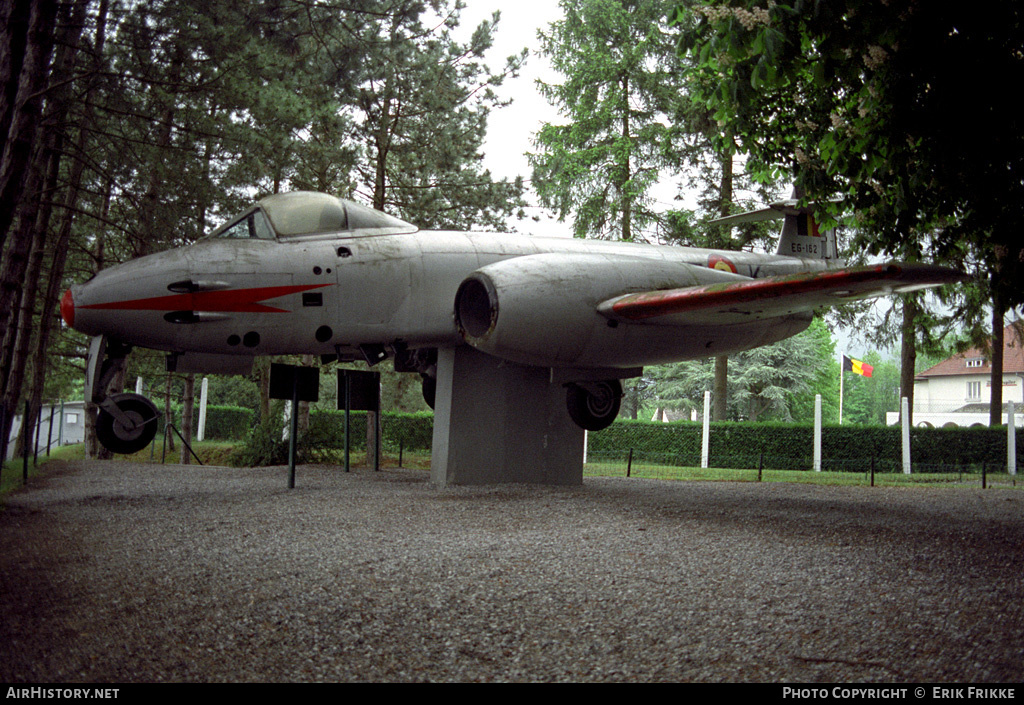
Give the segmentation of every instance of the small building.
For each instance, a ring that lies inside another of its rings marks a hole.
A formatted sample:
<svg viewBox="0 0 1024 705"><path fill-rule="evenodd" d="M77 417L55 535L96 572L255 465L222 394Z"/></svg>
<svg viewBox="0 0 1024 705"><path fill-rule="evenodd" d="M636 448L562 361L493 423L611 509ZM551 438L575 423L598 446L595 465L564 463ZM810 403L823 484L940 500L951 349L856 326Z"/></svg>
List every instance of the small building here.
<svg viewBox="0 0 1024 705"><path fill-rule="evenodd" d="M992 362L982 349L973 348L955 355L920 373L915 377L913 419L914 425L934 427L988 425L990 404L992 397ZM1014 408L1016 426L1024 426L1024 321L1015 321L1004 329L1002 390L1003 410L1002 424L1006 424L1010 405ZM895 423L899 413L889 413L887 419L888 423Z"/></svg>
<svg viewBox="0 0 1024 705"><path fill-rule="evenodd" d="M85 430L84 401L72 401L43 405L40 417L41 420L34 439L38 453L45 453L48 446L54 448L58 446L84 442ZM22 424L22 415L17 415L13 421L8 446L8 461L12 457L15 440L21 432Z"/></svg>

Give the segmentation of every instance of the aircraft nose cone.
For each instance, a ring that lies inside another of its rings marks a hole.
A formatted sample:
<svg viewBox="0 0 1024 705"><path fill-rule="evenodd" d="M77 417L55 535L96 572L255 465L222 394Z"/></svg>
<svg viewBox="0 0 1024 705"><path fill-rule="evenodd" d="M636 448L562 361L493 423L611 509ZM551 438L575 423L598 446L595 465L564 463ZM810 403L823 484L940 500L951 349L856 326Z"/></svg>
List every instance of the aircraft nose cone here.
<svg viewBox="0 0 1024 705"><path fill-rule="evenodd" d="M74 328L75 308L71 289L68 289L64 294L61 300L60 307L61 316L65 322L69 327Z"/></svg>

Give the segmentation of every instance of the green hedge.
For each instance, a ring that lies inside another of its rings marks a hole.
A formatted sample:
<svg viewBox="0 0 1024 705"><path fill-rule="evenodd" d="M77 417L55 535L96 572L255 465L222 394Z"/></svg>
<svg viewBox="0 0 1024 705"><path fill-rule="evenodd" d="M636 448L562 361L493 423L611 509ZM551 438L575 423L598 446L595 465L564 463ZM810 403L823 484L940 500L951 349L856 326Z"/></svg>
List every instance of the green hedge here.
<svg viewBox="0 0 1024 705"><path fill-rule="evenodd" d="M205 429L205 439L242 439L254 424L256 415L254 411L248 408L233 406L207 406ZM198 409L194 423L198 425Z"/></svg>
<svg viewBox="0 0 1024 705"><path fill-rule="evenodd" d="M207 405L205 439L239 440L244 438L255 423L256 415L254 411L247 408L235 406L221 406ZM181 428L182 411L179 404L173 404L171 408L171 422L180 432ZM162 413L158 421L158 434L163 435L165 420L162 407L157 408ZM196 404L193 414L193 434L198 429L199 409Z"/></svg>
<svg viewBox="0 0 1024 705"><path fill-rule="evenodd" d="M430 450L432 441L433 417L430 412L414 413L402 413L384 412L381 419L382 443L383 449L397 451L401 447L407 450ZM310 413L310 424L308 433L312 441L324 447L337 448L344 448L345 418L344 411L322 410ZM364 450L366 443L366 413L361 411L352 411L350 418L350 448L354 450Z"/></svg>
<svg viewBox="0 0 1024 705"><path fill-rule="evenodd" d="M807 469L813 466L814 427L804 424L715 422L710 425L709 466L724 468L753 468L761 465L772 469ZM674 465L699 465L701 457L702 425L691 422L668 423L620 420L607 429L589 435L588 452L592 458L624 458L632 449L635 459ZM992 468L1006 466L1006 427L991 428L913 428L910 434L912 463L917 471L980 467L983 463ZM822 470L868 471L873 461L877 471L894 471L902 468L902 440L900 426L867 427L845 425L822 427ZM1020 462L1021 432L1018 428L1018 465Z"/></svg>
<svg viewBox="0 0 1024 705"><path fill-rule="evenodd" d="M810 469L813 464L813 426L804 424L723 422L710 424L709 466L723 468L739 468ZM619 420L607 429L589 434L588 458L624 460L631 450L636 460L670 465L695 466L701 464L701 423ZM911 428L911 454L915 471L962 469L978 471L983 463L992 469L1006 466L1006 429L974 427L970 428ZM902 434L899 426L868 427L846 425L822 427L822 470L863 472L869 470L873 461L877 472L898 471L902 468ZM430 451L432 442L433 416L429 411L415 414L385 412L382 416L382 445L386 451L411 450ZM254 411L242 407L210 406L207 410L206 438L243 440L256 425ZM344 447L344 411L313 410L304 443L312 449L340 449ZM350 446L353 451L366 449L366 413L351 411ZM1018 429L1018 466L1023 439Z"/></svg>

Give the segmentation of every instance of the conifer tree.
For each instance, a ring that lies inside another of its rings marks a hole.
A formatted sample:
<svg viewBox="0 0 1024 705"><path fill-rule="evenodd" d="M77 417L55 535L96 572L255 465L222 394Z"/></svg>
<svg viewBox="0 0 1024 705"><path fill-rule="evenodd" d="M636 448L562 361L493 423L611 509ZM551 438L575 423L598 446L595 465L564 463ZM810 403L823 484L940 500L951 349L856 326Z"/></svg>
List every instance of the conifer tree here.
<svg viewBox="0 0 1024 705"><path fill-rule="evenodd" d="M649 230L657 218L649 193L666 168L678 166L677 134L669 124L681 94L679 64L673 49L675 41L665 26L665 4L654 0L562 0L565 17L539 33L541 51L564 78L561 84L539 84L542 94L565 115L565 124L545 124L535 138L536 151L528 156L533 170L533 186L544 206L553 210L561 220L571 218L575 236L630 240L653 239Z"/></svg>

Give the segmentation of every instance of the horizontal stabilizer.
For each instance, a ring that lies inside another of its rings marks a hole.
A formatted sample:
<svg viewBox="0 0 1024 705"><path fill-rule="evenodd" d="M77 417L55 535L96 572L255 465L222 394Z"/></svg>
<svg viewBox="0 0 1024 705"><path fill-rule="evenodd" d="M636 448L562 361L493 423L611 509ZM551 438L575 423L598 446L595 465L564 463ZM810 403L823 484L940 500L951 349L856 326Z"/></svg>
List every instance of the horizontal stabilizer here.
<svg viewBox="0 0 1024 705"><path fill-rule="evenodd" d="M716 284L630 294L607 300L598 306L599 313L612 319L675 325L716 323L729 324L785 316L843 303L958 282L967 279L962 273L948 268L930 265L888 263L883 265L821 270L793 275L770 277L741 282Z"/></svg>
<svg viewBox="0 0 1024 705"><path fill-rule="evenodd" d="M712 220L710 224L733 226L741 223L756 222L784 218L785 220L780 236L777 254L813 259L837 260L838 254L834 230L820 231L814 215L816 204L801 205L795 198L770 204L769 207Z"/></svg>
<svg viewBox="0 0 1024 705"><path fill-rule="evenodd" d="M804 206L800 206L800 202L796 199L788 199L770 204L765 208L732 215L708 221L709 224L720 225L733 225L738 223L763 221L783 218L787 216L796 216L814 212L817 208L814 203ZM837 203L842 201L838 200L830 201Z"/></svg>

